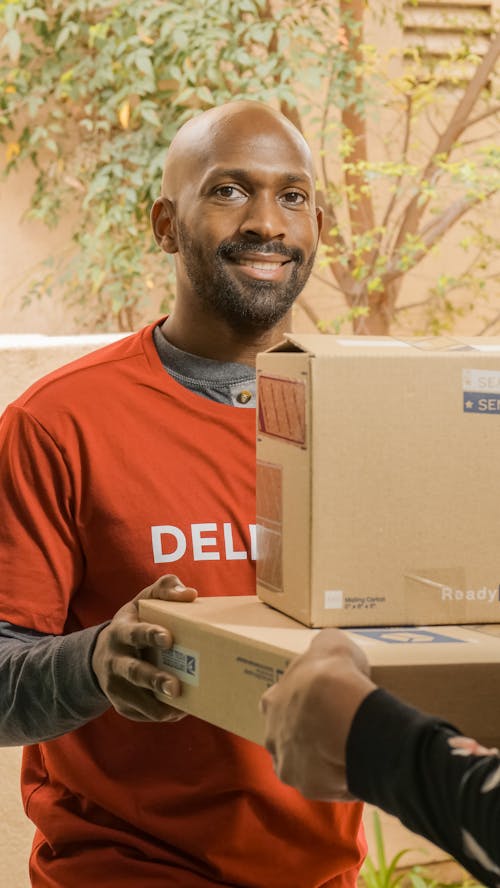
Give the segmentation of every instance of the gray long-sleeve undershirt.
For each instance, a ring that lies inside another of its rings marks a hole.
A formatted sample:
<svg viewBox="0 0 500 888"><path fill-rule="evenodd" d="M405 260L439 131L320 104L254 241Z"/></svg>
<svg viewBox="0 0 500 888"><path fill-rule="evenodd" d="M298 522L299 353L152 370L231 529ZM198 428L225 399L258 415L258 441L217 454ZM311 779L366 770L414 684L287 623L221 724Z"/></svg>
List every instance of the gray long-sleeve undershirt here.
<svg viewBox="0 0 500 888"><path fill-rule="evenodd" d="M103 626L93 627L63 636L45 635L0 621L0 746L26 745L52 739L76 728L109 709L109 703L98 684L91 666L91 659L96 639Z"/></svg>
<svg viewBox="0 0 500 888"><path fill-rule="evenodd" d="M48 635L0 621L0 746L26 745L49 740L75 729L109 709L109 703L99 686L91 665L92 656L97 636L105 624L60 636ZM163 365L173 378L188 389L214 401L240 407L255 407L255 371L246 365L213 361L188 354L167 343L157 326L154 332L154 341Z"/></svg>

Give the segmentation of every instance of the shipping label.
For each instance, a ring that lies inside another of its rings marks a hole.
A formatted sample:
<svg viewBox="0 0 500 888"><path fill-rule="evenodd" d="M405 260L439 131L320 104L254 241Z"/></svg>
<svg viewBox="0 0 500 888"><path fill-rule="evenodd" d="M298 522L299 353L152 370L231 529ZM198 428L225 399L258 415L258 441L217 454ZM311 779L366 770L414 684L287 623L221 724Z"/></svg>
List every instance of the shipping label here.
<svg viewBox="0 0 500 888"><path fill-rule="evenodd" d="M349 629L349 632L370 639L390 644L453 643L466 643L466 639L458 639L427 628L405 627L377 627L379 628L357 629Z"/></svg>
<svg viewBox="0 0 500 888"><path fill-rule="evenodd" d="M242 656L237 656L236 662L244 675L253 680L263 684L267 687L272 686L284 673L284 668L277 668L269 664ZM288 665L288 661L284 666Z"/></svg>
<svg viewBox="0 0 500 888"><path fill-rule="evenodd" d="M200 657L198 652L183 647L175 644L169 649L161 652L161 663L166 670L174 674L183 682L195 686L199 686L200 668Z"/></svg>
<svg viewBox="0 0 500 888"><path fill-rule="evenodd" d="M343 590L335 589L330 589L323 592L323 606L325 610L341 609L345 610L372 609L385 604L387 600L385 596L361 595L346 595Z"/></svg>
<svg viewBox="0 0 500 888"><path fill-rule="evenodd" d="M462 371L463 407L464 413L500 414L500 370L477 370L467 368Z"/></svg>
<svg viewBox="0 0 500 888"><path fill-rule="evenodd" d="M303 381L260 374L258 385L258 430L265 435L278 438L306 449L306 385Z"/></svg>

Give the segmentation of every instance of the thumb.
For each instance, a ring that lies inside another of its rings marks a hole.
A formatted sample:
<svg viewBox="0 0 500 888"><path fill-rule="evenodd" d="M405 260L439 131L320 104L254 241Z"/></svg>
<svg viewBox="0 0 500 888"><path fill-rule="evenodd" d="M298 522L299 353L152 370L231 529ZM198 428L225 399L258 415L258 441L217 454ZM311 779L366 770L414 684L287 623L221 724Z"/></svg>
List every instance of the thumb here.
<svg viewBox="0 0 500 888"><path fill-rule="evenodd" d="M152 584L141 591L136 597L136 599L153 598L168 601L178 601L191 602L195 600L197 596L197 590L191 587L186 587L177 576L168 574L159 578Z"/></svg>

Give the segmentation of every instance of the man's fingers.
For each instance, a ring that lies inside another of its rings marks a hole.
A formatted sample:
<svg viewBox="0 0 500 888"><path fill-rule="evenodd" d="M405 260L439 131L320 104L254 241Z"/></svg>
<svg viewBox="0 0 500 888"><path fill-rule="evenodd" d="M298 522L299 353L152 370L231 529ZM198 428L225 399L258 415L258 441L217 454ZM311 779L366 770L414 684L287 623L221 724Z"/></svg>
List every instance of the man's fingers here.
<svg viewBox="0 0 500 888"><path fill-rule="evenodd" d="M185 718L187 713L153 699L143 702L143 705L133 706L124 706L116 711L122 716L135 721L150 722L175 723Z"/></svg>
<svg viewBox="0 0 500 888"><path fill-rule="evenodd" d="M197 590L185 586L176 575L165 575L146 588L119 610L109 624L99 632L92 657L92 667L99 685L118 713L135 720L176 721L184 716L168 703L181 695L181 683L178 678L163 670L160 652L173 646L173 637L168 629L160 625L138 621L138 600L142 598L190 602L196 598Z"/></svg>
<svg viewBox="0 0 500 888"><path fill-rule="evenodd" d="M197 591L191 587L186 587L176 575L164 575L140 592L135 600L146 598L155 598L160 600L192 602L197 596Z"/></svg>
<svg viewBox="0 0 500 888"><path fill-rule="evenodd" d="M120 639L124 644L139 648L154 647L162 649L169 649L173 643L173 638L170 632L167 628L157 625L143 622L139 623L123 624L120 628L124 633L120 635Z"/></svg>
<svg viewBox="0 0 500 888"><path fill-rule="evenodd" d="M113 666L113 675L123 679L132 685L150 690L170 698L179 696L181 689L180 683L177 677L162 671L146 661L139 660L133 656L122 656L116 657Z"/></svg>
<svg viewBox="0 0 500 888"><path fill-rule="evenodd" d="M169 704L167 700L164 702L151 692L144 689L132 686L127 683L127 687L120 690L115 707L116 711L122 716L135 721L176 722L185 717L185 713ZM123 680L117 679L118 683Z"/></svg>
<svg viewBox="0 0 500 888"><path fill-rule="evenodd" d="M172 635L168 629L159 625L143 622L138 622L135 610L125 614L123 608L121 615L113 622L112 631L113 645L117 645L138 650L145 648L157 648L161 650L169 649L173 643Z"/></svg>

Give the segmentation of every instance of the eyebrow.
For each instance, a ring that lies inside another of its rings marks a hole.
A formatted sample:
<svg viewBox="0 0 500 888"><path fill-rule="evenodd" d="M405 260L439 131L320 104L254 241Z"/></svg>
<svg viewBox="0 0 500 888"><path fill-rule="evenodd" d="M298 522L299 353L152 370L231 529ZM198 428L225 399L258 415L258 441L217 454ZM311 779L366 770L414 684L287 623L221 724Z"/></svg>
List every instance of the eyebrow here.
<svg viewBox="0 0 500 888"><path fill-rule="evenodd" d="M247 181L251 178L251 174L247 169L241 168L218 168L216 167L208 173L204 181L204 186L213 179L219 177ZM310 178L307 173L301 174L288 172L282 174L281 179L286 183L291 184L299 182L311 182Z"/></svg>

